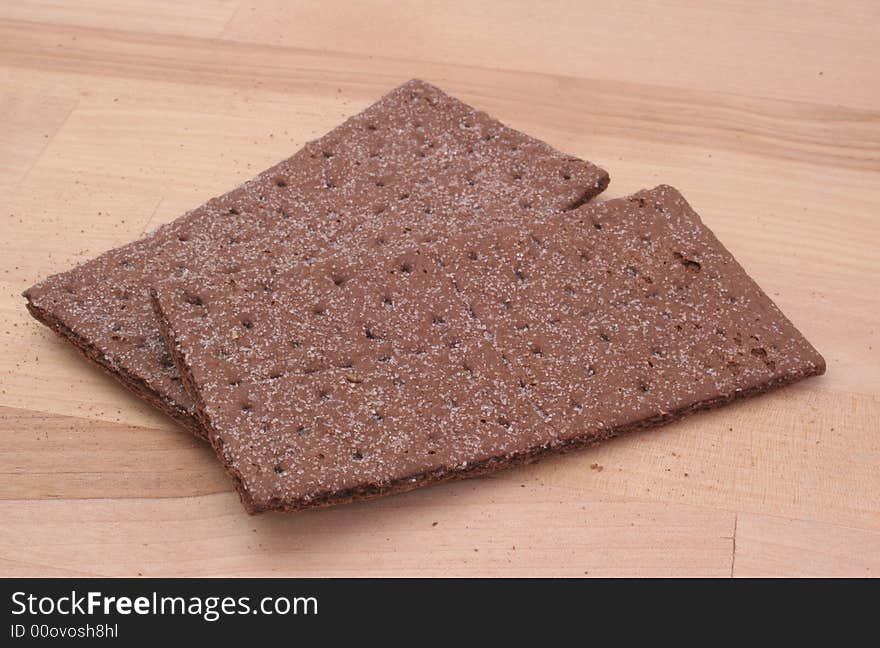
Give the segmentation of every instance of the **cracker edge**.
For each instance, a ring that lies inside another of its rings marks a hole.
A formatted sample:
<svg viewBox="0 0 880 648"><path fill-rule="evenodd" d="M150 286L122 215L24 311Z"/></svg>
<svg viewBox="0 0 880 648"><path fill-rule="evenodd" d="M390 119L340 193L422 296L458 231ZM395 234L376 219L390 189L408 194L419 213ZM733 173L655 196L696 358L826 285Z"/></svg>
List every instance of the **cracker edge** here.
<svg viewBox="0 0 880 648"><path fill-rule="evenodd" d="M35 319L49 328L61 338L68 342L87 360L115 379L131 393L171 418L199 439L208 440L208 435L196 416L148 386L144 380L122 368L116 367L96 345L70 328L58 317L38 306L29 299L25 306Z"/></svg>

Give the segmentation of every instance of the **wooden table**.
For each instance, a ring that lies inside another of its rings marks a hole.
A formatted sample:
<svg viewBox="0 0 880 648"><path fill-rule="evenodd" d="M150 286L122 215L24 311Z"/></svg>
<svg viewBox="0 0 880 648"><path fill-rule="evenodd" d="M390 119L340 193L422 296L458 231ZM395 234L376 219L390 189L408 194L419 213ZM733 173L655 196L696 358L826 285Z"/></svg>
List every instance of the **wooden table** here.
<svg viewBox="0 0 880 648"><path fill-rule="evenodd" d="M659 5L628 2L380 2L348 6L316 0L298 2L219 0L141 2L20 0L0 4L0 195L2 199L0 330L0 575L633 575L637 576L880 575L880 100L877 2L672 2ZM246 516L210 449L134 398L26 314L20 292L37 280L135 238L285 157L401 82L420 76L565 151L599 162L613 175L608 198L664 182L679 187L716 233L828 360L827 376L666 427L529 467L368 503L292 515Z"/></svg>

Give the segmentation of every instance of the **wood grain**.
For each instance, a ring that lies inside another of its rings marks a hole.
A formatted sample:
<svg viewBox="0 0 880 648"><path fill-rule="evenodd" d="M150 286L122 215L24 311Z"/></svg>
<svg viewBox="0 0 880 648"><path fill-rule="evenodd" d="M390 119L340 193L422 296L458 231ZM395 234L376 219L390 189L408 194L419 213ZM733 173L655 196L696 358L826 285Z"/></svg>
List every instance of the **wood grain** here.
<svg viewBox="0 0 880 648"><path fill-rule="evenodd" d="M74 107L75 101L69 98L42 95L19 91L15 92L0 92L0 120L5 125L0 135L0 194L7 199L38 158L45 147Z"/></svg>
<svg viewBox="0 0 880 648"><path fill-rule="evenodd" d="M94 420L85 425L83 419L3 407L0 411L0 433L4 441L0 456L0 500L83 499L108 498L173 498L231 491L229 480L207 444L180 430L159 430Z"/></svg>
<svg viewBox="0 0 880 648"><path fill-rule="evenodd" d="M742 577L759 576L792 577L877 577L880 572L880 533L856 528L836 527L810 520L796 520L755 515L740 515L737 521L736 545L736 558L732 574Z"/></svg>
<svg viewBox="0 0 880 648"><path fill-rule="evenodd" d="M880 7L870 0L840 4L810 0L702 2L683 0L649 3L632 0L610 2L567 0L539 3L520 0L509 2L424 2L420 0L382 0L370 3L329 3L319 0L291 3L280 0L244 1L224 31L224 36L243 41L283 45L294 43L299 47L419 61L435 61L488 68L629 81L828 103L830 97L845 96L847 105L876 108L876 94L872 87L880 56L874 44Z"/></svg>
<svg viewBox="0 0 880 648"><path fill-rule="evenodd" d="M439 486L374 503L305 512L301 515L268 514L253 518L245 516L235 494L187 497L175 499L113 499L65 501L0 501L4 524L0 532L0 567L6 575L104 576L121 574L152 576L273 576L362 576L381 575L470 576L493 575L601 576L614 575L651 576L730 576L734 514L671 504L663 506L594 493L574 500L565 489L543 486L511 489L490 479ZM31 531L39 518L40 534ZM21 542L22 534L31 537L27 544Z"/></svg>
<svg viewBox="0 0 880 648"><path fill-rule="evenodd" d="M757 10L751 1L695 3L525 3L297 3L203 0L187 3L27 1L0 6L0 195L4 202L0 293L0 575L849 575L876 576L880 519L880 288L880 109L875 38L877 3L781 3ZM678 186L712 229L825 356L829 374L795 387L588 450L475 481L432 488L387 500L285 517L246 517L211 452L81 360L71 348L28 317L19 293L38 279L141 235L286 156L413 75L429 79L514 126L610 169L610 198L663 182Z"/></svg>

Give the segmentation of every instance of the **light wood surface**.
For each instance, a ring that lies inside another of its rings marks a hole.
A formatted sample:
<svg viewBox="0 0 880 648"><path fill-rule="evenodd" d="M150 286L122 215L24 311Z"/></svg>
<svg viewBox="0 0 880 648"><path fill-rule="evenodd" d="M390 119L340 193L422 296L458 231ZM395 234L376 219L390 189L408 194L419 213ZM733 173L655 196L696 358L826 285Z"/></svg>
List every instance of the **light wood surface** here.
<svg viewBox="0 0 880 648"><path fill-rule="evenodd" d="M880 563L880 50L876 44L878 2L495 2L367 2L206 0L146 2L21 0L0 3L0 196L3 202L0 260L0 575L575 575L692 576L879 575ZM828 360L827 376L666 427L524 468L369 503L291 515L246 516L211 450L129 395L27 315L20 292L37 280L143 234L285 157L409 77L424 77L516 127L606 167L613 177L606 199L664 182L679 187L713 230Z"/></svg>

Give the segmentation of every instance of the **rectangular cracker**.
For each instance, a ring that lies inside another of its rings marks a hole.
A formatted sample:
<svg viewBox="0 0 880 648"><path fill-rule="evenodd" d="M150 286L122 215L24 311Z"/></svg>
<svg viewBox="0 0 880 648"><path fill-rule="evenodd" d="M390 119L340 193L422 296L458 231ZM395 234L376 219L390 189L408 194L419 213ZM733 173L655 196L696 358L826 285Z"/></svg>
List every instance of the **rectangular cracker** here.
<svg viewBox="0 0 880 648"><path fill-rule="evenodd" d="M595 442L632 429L655 426L694 412L824 372L824 360L744 271L674 188L662 186L629 197L582 207L571 214L535 224L502 226L399 251L380 245L360 255L344 254L282 274L272 272L271 264L253 264L233 277L173 277L155 285L153 304L172 353L197 404L197 412L249 511L294 510L399 492L451 478L471 476Z"/></svg>
<svg viewBox="0 0 880 648"><path fill-rule="evenodd" d="M607 187L608 173L592 164L561 153L416 79L404 84L304 149L238 188L199 207L143 239L108 252L72 270L48 278L24 292L30 314L75 345L86 356L139 395L200 436L204 436L158 328L146 292L150 284L168 273L190 276L223 273L232 276L242 267L267 258L276 273L344 250L355 251L378 241L391 247L419 240L435 240L494 224L539 220L584 203Z"/></svg>

